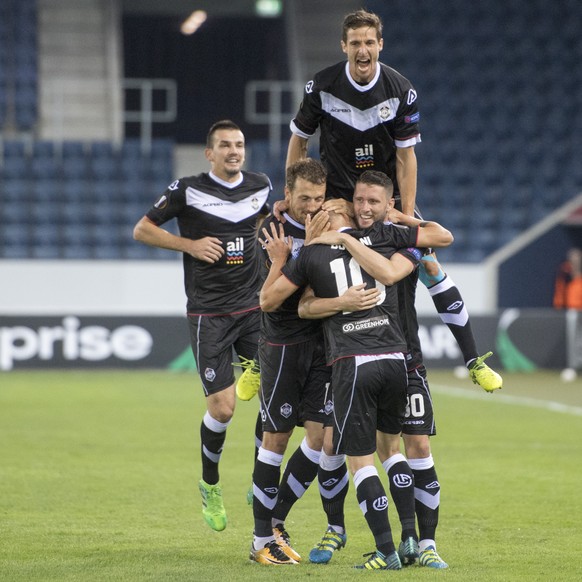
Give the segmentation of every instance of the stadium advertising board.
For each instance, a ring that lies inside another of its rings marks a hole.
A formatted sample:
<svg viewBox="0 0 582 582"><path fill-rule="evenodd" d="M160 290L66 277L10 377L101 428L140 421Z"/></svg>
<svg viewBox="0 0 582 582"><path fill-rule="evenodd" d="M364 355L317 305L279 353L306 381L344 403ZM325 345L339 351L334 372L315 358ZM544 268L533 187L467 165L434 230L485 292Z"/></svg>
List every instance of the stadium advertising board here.
<svg viewBox="0 0 582 582"><path fill-rule="evenodd" d="M195 364L191 351L186 317L166 316L151 317L123 316L83 316L68 314L60 316L0 316L0 371L23 369L69 368L120 368L195 369ZM542 368L565 368L571 342L580 342L579 335L567 330L565 313L551 310L528 310L508 309L495 316L483 316L471 318L478 346L482 353L490 349L496 353L490 360L491 365L500 369L526 371ZM448 368L462 365L460 351L449 329L436 317L419 317L419 333L427 367Z"/></svg>

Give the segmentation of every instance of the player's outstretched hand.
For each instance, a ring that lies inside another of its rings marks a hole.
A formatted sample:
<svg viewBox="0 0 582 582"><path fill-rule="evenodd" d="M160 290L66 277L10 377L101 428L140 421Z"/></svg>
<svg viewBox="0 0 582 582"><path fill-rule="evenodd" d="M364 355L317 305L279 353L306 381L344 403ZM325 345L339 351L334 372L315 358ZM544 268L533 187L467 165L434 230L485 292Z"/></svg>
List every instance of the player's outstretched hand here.
<svg viewBox="0 0 582 582"><path fill-rule="evenodd" d="M324 211L331 211L335 212L339 214L344 214L352 218L354 218L355 215L353 207L353 203L341 198L331 199L325 201L322 207Z"/></svg>
<svg viewBox="0 0 582 582"><path fill-rule="evenodd" d="M267 252L272 263L276 261L285 262L292 249L293 243L293 237L285 237L283 226L281 223L277 225L273 222L271 222L270 227L271 233L266 228L262 228L264 238L258 238L259 241L267 251Z"/></svg>

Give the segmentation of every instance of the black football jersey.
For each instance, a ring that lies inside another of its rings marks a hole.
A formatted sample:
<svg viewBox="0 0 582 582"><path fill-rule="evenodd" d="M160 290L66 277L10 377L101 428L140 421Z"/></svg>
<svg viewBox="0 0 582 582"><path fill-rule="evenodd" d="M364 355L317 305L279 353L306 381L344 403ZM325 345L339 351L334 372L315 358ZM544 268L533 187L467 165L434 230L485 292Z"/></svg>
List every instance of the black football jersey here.
<svg viewBox="0 0 582 582"><path fill-rule="evenodd" d="M395 148L412 146L420 142L419 113L417 106L417 94L410 82L398 72L380 62L375 77L368 85L358 85L348 73L349 64L344 61L320 71L306 84L300 109L291 123L291 130L299 136L308 139L320 128L320 158L328 170L327 197L352 199L356 180L363 171L370 169L381 171L390 176L395 186L395 196L398 192L395 164Z"/></svg>
<svg viewBox="0 0 582 582"><path fill-rule="evenodd" d="M259 246L256 236L257 219L268 212L267 200L272 188L269 178L264 174L243 171L241 180L235 185L227 183L208 173L179 179L171 184L148 212L146 216L159 226L173 218L177 219L180 235L185 238L198 239L208 236L215 237L222 241L225 254L215 263L207 263L184 253L183 258L188 314L230 314L258 308L260 287L259 268Z"/></svg>
<svg viewBox="0 0 582 582"><path fill-rule="evenodd" d="M321 333L321 320L311 319L301 319L298 314L298 304L304 289L298 289L295 293L285 300L276 312L262 313L261 336L270 343L285 344L291 344L305 341ZM297 222L286 213L284 213L285 221L283 225L285 236L293 238L293 245L289 260L294 260L298 255L305 242L305 226ZM262 247L261 276L262 281L266 280L271 264L266 249ZM270 233L270 224L274 222L277 226L281 223L274 217L268 217L262 226Z"/></svg>
<svg viewBox="0 0 582 582"><path fill-rule="evenodd" d="M326 345L326 357L329 364L341 357L407 351L407 346L401 327L398 310L398 300L395 286L385 286L372 278L341 245L311 245L304 248L295 260L289 262L283 269L283 273L290 281L299 286L310 284L318 297L338 297L351 286L365 282L368 288L376 287L382 292L379 302L373 309L346 313L339 313L324 320L323 326ZM417 266L421 253L416 247L417 229L385 227L381 222L367 229L350 233L362 242L388 258L396 252L402 253Z"/></svg>

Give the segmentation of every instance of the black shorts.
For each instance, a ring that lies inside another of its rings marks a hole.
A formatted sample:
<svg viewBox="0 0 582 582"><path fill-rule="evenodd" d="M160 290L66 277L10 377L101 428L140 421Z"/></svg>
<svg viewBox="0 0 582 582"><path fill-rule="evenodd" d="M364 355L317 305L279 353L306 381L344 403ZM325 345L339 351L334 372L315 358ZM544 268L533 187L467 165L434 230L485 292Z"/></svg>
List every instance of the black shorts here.
<svg viewBox="0 0 582 582"><path fill-rule="evenodd" d="M330 387L331 377L331 367L326 365L323 338L319 337L315 339L291 345L274 345L263 340L259 341L259 357L261 372L260 409L264 430L268 432L289 432L296 426L302 426L305 420L317 422L331 427L333 406Z"/></svg>
<svg viewBox="0 0 582 582"><path fill-rule="evenodd" d="M376 430L389 434L399 434L402 429L406 407L407 372L404 356L395 360L395 354L374 356L360 356L341 358L333 364L332 379L334 406L334 423L333 440L334 454L346 454L350 456L362 456L376 452Z"/></svg>
<svg viewBox="0 0 582 582"><path fill-rule="evenodd" d="M260 327L260 310L257 309L240 314L212 316L200 315L188 315L192 350L194 355L204 391L206 396L223 390L234 384L235 380L233 365L233 348L239 356L250 359L256 356Z"/></svg>
<svg viewBox="0 0 582 582"><path fill-rule="evenodd" d="M408 384L407 395L408 403L406 409L406 414L402 433L410 435L424 435L435 436L436 430L432 400L427 379L426 370L425 366L420 366L408 372Z"/></svg>

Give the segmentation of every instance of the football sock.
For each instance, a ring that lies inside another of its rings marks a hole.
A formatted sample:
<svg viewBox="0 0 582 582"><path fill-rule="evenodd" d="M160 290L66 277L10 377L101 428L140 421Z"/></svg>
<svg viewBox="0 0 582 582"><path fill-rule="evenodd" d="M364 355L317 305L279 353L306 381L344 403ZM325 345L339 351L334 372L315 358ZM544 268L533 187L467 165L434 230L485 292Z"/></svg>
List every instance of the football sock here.
<svg viewBox="0 0 582 582"><path fill-rule="evenodd" d="M254 534L259 537L268 537L272 535L272 514L277 501L282 460L284 456L267 450L261 447L259 451L253 474L253 500Z"/></svg>
<svg viewBox="0 0 582 582"><path fill-rule="evenodd" d="M385 460L382 464L388 476L391 495L398 513L401 524L403 540L411 536L416 537L415 522L414 478L410 467L405 457L400 452Z"/></svg>
<svg viewBox="0 0 582 582"><path fill-rule="evenodd" d="M366 466L355 472L354 479L354 483L358 502L368 525L373 535L377 549L385 555L386 555L396 550L392 539L392 535L388 518L388 500L378 475L376 468L373 466Z"/></svg>
<svg viewBox="0 0 582 582"><path fill-rule="evenodd" d="M415 504L420 540L430 540L434 542L435 534L438 523L440 498L440 486L433 460L432 455L427 458L417 459L408 459L413 472L415 485Z"/></svg>
<svg viewBox="0 0 582 582"><path fill-rule="evenodd" d="M262 425L262 420L260 411L259 410L257 417L255 428L255 440L254 457L254 461L256 461L258 454L259 449L262 443L263 430Z"/></svg>
<svg viewBox="0 0 582 582"><path fill-rule="evenodd" d="M475 338L473 334L468 312L459 290L450 277L445 275L443 280L428 289L441 320L448 326L461 350L464 360L467 365L478 356Z"/></svg>
<svg viewBox="0 0 582 582"><path fill-rule="evenodd" d="M226 431L230 421L226 423L222 423L213 418L207 410L203 418L200 431L202 464L202 479L209 485L217 484L219 480L218 466L226 436Z"/></svg>
<svg viewBox="0 0 582 582"><path fill-rule="evenodd" d="M328 520L328 525L332 527L338 533L344 534L345 530L344 502L349 488L349 476L344 455L335 455L329 456L322 452L318 472L318 484L323 508Z"/></svg>
<svg viewBox="0 0 582 582"><path fill-rule="evenodd" d="M281 481L277 504L273 513L273 525L284 522L291 508L296 501L301 498L317 474L321 452L310 449L307 445L306 437L304 438L300 445L292 455L287 464Z"/></svg>

